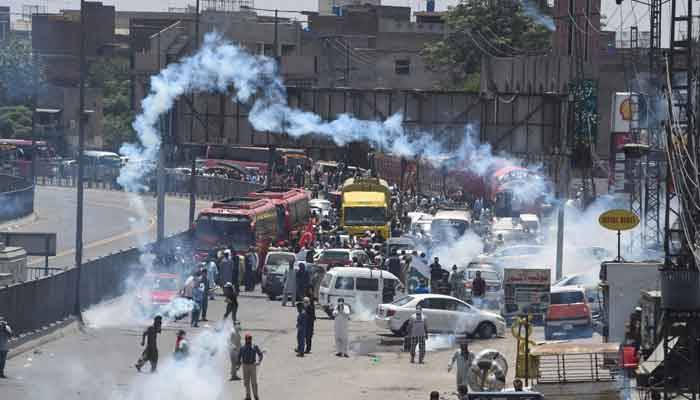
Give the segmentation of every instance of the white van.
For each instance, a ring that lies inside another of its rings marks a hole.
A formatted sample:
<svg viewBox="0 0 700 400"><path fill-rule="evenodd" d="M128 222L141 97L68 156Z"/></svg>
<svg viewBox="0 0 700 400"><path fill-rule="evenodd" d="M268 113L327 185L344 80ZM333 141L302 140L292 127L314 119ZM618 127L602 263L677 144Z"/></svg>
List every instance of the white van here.
<svg viewBox="0 0 700 400"><path fill-rule="evenodd" d="M404 295L405 290L397 277L387 271L375 269L351 267L337 267L328 271L321 282L320 289L319 303L327 314L331 316L339 298L343 298L345 303L350 306L352 313L352 318L356 320L368 320L372 319L379 304L388 303Z"/></svg>

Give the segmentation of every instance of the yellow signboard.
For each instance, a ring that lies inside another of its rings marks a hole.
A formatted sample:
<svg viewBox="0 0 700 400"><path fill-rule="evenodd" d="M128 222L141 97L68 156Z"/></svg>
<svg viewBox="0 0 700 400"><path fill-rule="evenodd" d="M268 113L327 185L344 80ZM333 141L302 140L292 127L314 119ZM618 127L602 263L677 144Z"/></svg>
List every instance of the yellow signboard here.
<svg viewBox="0 0 700 400"><path fill-rule="evenodd" d="M608 229L618 231L628 230L632 229L638 225L640 221L638 216L629 210L619 209L612 209L614 210L609 210L603 213L599 216L599 224Z"/></svg>

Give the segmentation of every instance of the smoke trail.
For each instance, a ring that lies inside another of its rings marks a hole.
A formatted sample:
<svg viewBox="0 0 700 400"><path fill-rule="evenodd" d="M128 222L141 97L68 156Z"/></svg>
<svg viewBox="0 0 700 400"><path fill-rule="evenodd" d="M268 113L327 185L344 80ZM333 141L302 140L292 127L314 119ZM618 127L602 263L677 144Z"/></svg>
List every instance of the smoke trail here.
<svg viewBox="0 0 700 400"><path fill-rule="evenodd" d="M233 100L240 103L252 104L248 119L255 130L288 134L293 137L299 137L309 134L323 135L339 146L354 141L367 141L375 147L385 149L390 153L401 156L414 156L420 154L427 160L453 157L454 152L450 152L430 134L425 132L410 132L402 126L402 114L394 114L382 122L357 119L345 113L330 121L325 121L317 114L291 108L288 104L286 91L273 59L249 54L243 49L224 39L218 33L210 33L205 36L203 45L197 53L169 66L151 79L150 93L142 102L143 113L137 117L133 125L138 134L140 144L124 144L119 152L129 157L129 161L120 174L118 182L130 191L136 192L143 191L145 187L141 181L145 175L153 171L161 142L156 125L160 116L169 110L179 96L190 92L207 91L227 93L234 88ZM507 158L493 156L490 146L476 144L473 133L474 127L469 125L465 131L465 139L456 155L461 165L481 175L500 163L517 165Z"/></svg>
<svg viewBox="0 0 700 400"><path fill-rule="evenodd" d="M556 27L553 20L551 16L545 15L541 12L535 4L533 4L531 0L522 0L523 8L525 14L529 17L536 23L544 27L550 31L555 31Z"/></svg>

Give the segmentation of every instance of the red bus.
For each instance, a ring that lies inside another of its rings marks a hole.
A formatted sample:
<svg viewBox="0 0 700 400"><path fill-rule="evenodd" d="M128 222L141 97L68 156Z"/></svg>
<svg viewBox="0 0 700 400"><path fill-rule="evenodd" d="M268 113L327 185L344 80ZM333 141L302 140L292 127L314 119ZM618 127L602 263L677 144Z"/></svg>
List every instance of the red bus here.
<svg viewBox="0 0 700 400"><path fill-rule="evenodd" d="M196 220L194 228L194 242L197 258L203 259L221 249L228 248L241 252L247 251L254 246L259 254L263 259L271 242L278 234L277 215L276 206L271 200L251 197L235 197L224 201L216 202L209 208L203 209Z"/></svg>
<svg viewBox="0 0 700 400"><path fill-rule="evenodd" d="M310 211L309 204L310 196L308 192L302 189L268 189L257 192L249 193L252 197L272 200L276 207L277 217L278 232L277 240L283 240L287 241L296 239L307 224L310 216Z"/></svg>

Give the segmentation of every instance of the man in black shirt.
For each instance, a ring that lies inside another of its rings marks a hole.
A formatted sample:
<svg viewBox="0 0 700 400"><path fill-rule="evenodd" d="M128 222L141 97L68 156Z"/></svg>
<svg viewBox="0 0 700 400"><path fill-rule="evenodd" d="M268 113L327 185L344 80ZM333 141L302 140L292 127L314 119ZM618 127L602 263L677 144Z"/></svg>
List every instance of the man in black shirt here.
<svg viewBox="0 0 700 400"><path fill-rule="evenodd" d="M226 308L225 313L223 318L226 319L230 313L232 316L232 321L235 323L237 319L238 299L238 295L236 291L231 282L227 282L224 286L223 291L223 295L225 299L226 304Z"/></svg>
<svg viewBox="0 0 700 400"><path fill-rule="evenodd" d="M251 385L255 400L259 399L258 393L257 368L263 360L263 353L257 345L253 345L252 340L252 336L249 334L245 334L245 344L241 349L238 356L238 361L242 368L244 383L246 391L246 395L245 400L251 400Z"/></svg>
<svg viewBox="0 0 700 400"><path fill-rule="evenodd" d="M157 367L158 359L158 352L156 340L157 339L157 335L161 333L162 317L160 316L155 316L153 325L148 327L142 334L142 338L141 345L146 347L142 353L141 357L136 361L135 368L140 372L142 367L147 361L150 362L151 368L151 372L155 372Z"/></svg>

